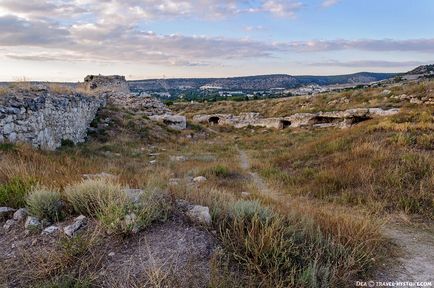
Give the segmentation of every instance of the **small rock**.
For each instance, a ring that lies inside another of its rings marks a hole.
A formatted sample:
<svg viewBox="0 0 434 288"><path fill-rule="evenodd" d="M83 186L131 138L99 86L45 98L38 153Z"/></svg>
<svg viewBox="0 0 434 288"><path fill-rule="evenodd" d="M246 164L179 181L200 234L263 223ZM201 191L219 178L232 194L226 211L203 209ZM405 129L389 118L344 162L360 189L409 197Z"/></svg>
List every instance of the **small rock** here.
<svg viewBox="0 0 434 288"><path fill-rule="evenodd" d="M207 178L203 176L199 176L194 178L193 177L193 182L197 183L201 183L206 181L207 179Z"/></svg>
<svg viewBox="0 0 434 288"><path fill-rule="evenodd" d="M74 219L74 223L65 227L64 228L63 230L66 235L70 237L73 237L76 233L87 225L87 219L84 215L80 215Z"/></svg>
<svg viewBox="0 0 434 288"><path fill-rule="evenodd" d="M110 257L114 257L115 255L115 253L113 252L111 252L107 255Z"/></svg>
<svg viewBox="0 0 434 288"><path fill-rule="evenodd" d="M170 156L170 160L172 161L176 161L180 162L185 161L188 159L184 156Z"/></svg>
<svg viewBox="0 0 434 288"><path fill-rule="evenodd" d="M169 185L171 186L175 186L179 185L180 181L182 180L178 178L170 178L169 181Z"/></svg>
<svg viewBox="0 0 434 288"><path fill-rule="evenodd" d="M44 229L41 234L44 235L48 235L56 233L60 231L60 228L56 226L52 225L53 226L50 226Z"/></svg>
<svg viewBox="0 0 434 288"><path fill-rule="evenodd" d="M10 219L8 220L7 220L3 226L3 228L7 231L8 231L14 226L17 224L17 221Z"/></svg>
<svg viewBox="0 0 434 288"><path fill-rule="evenodd" d="M0 207L0 220L7 219L11 218L13 214L16 210L12 208L8 207Z"/></svg>
<svg viewBox="0 0 434 288"><path fill-rule="evenodd" d="M241 196L245 198L249 197L251 194L248 192L241 192Z"/></svg>
<svg viewBox="0 0 434 288"><path fill-rule="evenodd" d="M116 176L112 174L104 172L100 172L102 173L92 174L83 174L82 177L86 180L94 179L105 178L116 178Z"/></svg>
<svg viewBox="0 0 434 288"><path fill-rule="evenodd" d="M193 221L203 225L210 225L212 221L211 216L209 212L209 208L205 206L195 205L193 207L186 212L186 215Z"/></svg>
<svg viewBox="0 0 434 288"><path fill-rule="evenodd" d="M419 99L417 98L412 98L410 101L410 103L415 104L421 104L424 102Z"/></svg>
<svg viewBox="0 0 434 288"><path fill-rule="evenodd" d="M155 165L157 162L157 160L152 160L148 162L152 165Z"/></svg>
<svg viewBox="0 0 434 288"><path fill-rule="evenodd" d="M30 216L28 216L25 222L25 229L30 231L31 230L37 230L41 229L41 223L38 218Z"/></svg>
<svg viewBox="0 0 434 288"><path fill-rule="evenodd" d="M15 212L13 215L13 219L17 221L21 221L25 219L27 216L28 215L27 210L26 208L21 208L16 211Z"/></svg>

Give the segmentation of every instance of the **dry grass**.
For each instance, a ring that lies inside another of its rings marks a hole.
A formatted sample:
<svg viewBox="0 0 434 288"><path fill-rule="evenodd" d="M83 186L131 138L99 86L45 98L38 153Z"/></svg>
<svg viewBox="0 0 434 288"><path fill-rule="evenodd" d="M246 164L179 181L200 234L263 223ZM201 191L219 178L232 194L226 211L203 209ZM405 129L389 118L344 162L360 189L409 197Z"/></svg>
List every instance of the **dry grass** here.
<svg viewBox="0 0 434 288"><path fill-rule="evenodd" d="M75 92L73 88L70 87L62 84L52 83L48 83L47 86L50 92L56 95L70 95L74 93Z"/></svg>
<svg viewBox="0 0 434 288"><path fill-rule="evenodd" d="M217 237L224 248L222 252L225 256L216 260L210 287L345 287L355 279L367 275L390 254L388 242L382 236L383 215L392 210L432 217L433 208L433 110L403 103L396 103L379 95L381 88L364 91L358 90L309 98L304 97L250 102L222 102L188 109L185 114L223 112L259 111L266 116L287 115L297 112L372 106L404 106L404 111L396 116L366 122L347 130L330 129L274 131L263 129L241 129L217 128L220 133L200 139L183 137L192 131L171 135L171 141L159 142L157 147L150 147L148 141L160 139L155 134L168 132L159 128L142 129L148 121L126 111L112 107L104 111L94 123L96 127L106 117L114 118L112 128L107 129L104 139L93 136L93 141L77 147L64 148L56 152L36 151L25 145L16 145L0 151L0 196L18 206L28 192L28 181L59 189L77 213L84 213L99 220L99 227L117 232L131 231L132 226L125 229L125 215L133 211L147 225L157 219L163 219L170 208L169 202L160 191L168 190L171 196L209 207ZM80 284L92 283L98 272L102 257L98 241L107 237L99 233L85 235L81 238L61 241L62 246L53 248L44 258L29 253L21 256L25 266L11 265L7 271L13 273L25 283L60 283L65 279ZM289 195L278 200L267 196L254 185L246 171L241 168L236 144L248 151L253 163L253 169L260 173L274 189ZM144 189L146 192L141 210L134 210L122 189L127 186ZM168 282L168 274L157 266L143 272L143 278L149 280L149 286L161 286ZM82 174L106 172L117 175L115 183L99 180L81 182ZM393 93L431 93L431 83L392 89ZM189 178L206 175L207 181L193 185ZM327 104L343 97L349 98L351 103ZM168 186L169 178L180 178L180 185ZM174 161L171 156L186 156L187 161ZM250 192L250 197L241 197L243 191ZM230 267L239 267L234 276ZM157 159L157 164L148 164L151 159ZM131 279L130 288L137 284Z"/></svg>

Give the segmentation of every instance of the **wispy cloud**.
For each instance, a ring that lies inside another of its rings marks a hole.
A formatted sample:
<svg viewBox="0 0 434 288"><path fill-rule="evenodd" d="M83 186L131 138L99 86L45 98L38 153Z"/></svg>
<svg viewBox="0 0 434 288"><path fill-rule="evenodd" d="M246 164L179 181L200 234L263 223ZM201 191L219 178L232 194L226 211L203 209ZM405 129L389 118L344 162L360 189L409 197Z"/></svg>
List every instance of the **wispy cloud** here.
<svg viewBox="0 0 434 288"><path fill-rule="evenodd" d="M364 68L369 67L384 68L407 67L412 67L420 65L426 64L426 62L418 61L393 61L371 60L346 61L330 60L329 61L317 62L308 64L311 66L337 67L343 67Z"/></svg>
<svg viewBox="0 0 434 288"><path fill-rule="evenodd" d="M341 1L339 0L323 0L321 4L322 7L327 8L335 5L339 3Z"/></svg>
<svg viewBox="0 0 434 288"><path fill-rule="evenodd" d="M354 50L377 51L408 51L428 53L434 52L434 38L428 39L408 39L404 40L386 39L372 39L350 40L341 39L335 40L324 40L298 41L290 42L286 45L295 51L304 52L336 51L341 50Z"/></svg>

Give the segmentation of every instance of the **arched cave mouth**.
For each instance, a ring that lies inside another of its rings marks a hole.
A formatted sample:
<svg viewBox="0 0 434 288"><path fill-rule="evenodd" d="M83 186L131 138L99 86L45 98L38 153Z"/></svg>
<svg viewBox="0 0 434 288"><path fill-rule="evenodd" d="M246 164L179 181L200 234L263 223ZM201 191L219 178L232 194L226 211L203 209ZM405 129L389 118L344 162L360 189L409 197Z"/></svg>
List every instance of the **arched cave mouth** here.
<svg viewBox="0 0 434 288"><path fill-rule="evenodd" d="M291 126L291 121L287 120L280 120L280 124L279 125L281 129L285 129Z"/></svg>
<svg viewBox="0 0 434 288"><path fill-rule="evenodd" d="M215 125L219 124L220 118L216 116L213 116L208 119L209 124Z"/></svg>

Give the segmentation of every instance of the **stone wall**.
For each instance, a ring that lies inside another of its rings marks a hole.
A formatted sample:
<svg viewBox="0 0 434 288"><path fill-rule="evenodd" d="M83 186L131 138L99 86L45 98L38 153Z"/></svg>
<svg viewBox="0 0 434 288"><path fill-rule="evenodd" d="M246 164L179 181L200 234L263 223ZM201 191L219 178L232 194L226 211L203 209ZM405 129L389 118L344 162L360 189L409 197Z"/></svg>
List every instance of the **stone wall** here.
<svg viewBox="0 0 434 288"><path fill-rule="evenodd" d="M11 95L4 98L0 104L0 142L8 141L11 142L26 142L31 144L35 147L49 150L53 150L60 146L63 140L69 140L76 144L85 141L87 131L99 108L104 103L104 99L86 96L80 94L64 95L51 95L47 89L40 89L40 90L18 96Z"/></svg>
<svg viewBox="0 0 434 288"><path fill-rule="evenodd" d="M84 82L85 88L88 91L107 92L130 93L129 85L124 76L114 75L110 76L96 75L89 75L84 78Z"/></svg>

